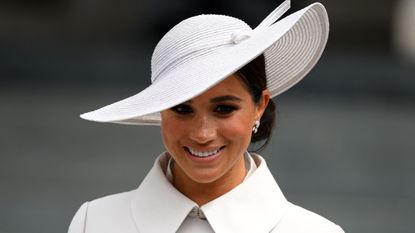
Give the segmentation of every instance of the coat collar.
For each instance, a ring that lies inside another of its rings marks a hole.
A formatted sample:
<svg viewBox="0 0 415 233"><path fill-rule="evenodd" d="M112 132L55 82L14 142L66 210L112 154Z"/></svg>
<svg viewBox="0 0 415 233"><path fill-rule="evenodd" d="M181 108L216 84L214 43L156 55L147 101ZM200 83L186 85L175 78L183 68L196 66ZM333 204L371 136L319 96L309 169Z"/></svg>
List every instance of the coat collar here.
<svg viewBox="0 0 415 233"><path fill-rule="evenodd" d="M214 231L218 233L222 233L237 232L241 233L262 232L269 232L276 226L286 210L288 203L274 179L266 164L265 160L260 155L253 155L254 159L258 166L254 173L242 183L229 192L214 200L200 207ZM135 192L131 207L133 216L139 232L176 232L187 216L197 204L175 189L165 176L165 169L167 165L168 158L168 154L162 154L156 161L153 167Z"/></svg>

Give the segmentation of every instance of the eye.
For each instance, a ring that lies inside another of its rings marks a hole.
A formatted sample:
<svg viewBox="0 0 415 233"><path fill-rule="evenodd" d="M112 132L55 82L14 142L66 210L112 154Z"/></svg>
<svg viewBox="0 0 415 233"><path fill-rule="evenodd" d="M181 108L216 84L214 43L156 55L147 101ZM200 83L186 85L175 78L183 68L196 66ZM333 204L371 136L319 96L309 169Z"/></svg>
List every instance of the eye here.
<svg viewBox="0 0 415 233"><path fill-rule="evenodd" d="M191 106L185 104L182 104L175 106L170 109L178 114L183 115L189 114L193 112L193 108L192 110Z"/></svg>
<svg viewBox="0 0 415 233"><path fill-rule="evenodd" d="M214 112L215 112L221 115L226 115L230 114L239 108L236 107L231 105L219 105L215 107Z"/></svg>

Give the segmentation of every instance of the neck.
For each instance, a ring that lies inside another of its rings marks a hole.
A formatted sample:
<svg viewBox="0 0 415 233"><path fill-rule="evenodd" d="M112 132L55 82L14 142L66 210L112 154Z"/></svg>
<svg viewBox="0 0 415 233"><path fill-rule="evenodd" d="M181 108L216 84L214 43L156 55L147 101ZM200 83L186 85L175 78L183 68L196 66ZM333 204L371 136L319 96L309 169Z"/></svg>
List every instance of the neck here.
<svg viewBox="0 0 415 233"><path fill-rule="evenodd" d="M234 167L232 168L219 178L212 182L208 183L200 183L195 181L189 177L175 164L172 170L174 179L173 180L173 184L179 191L192 200L200 206L201 206L219 197L228 192L234 188L241 183L242 183L246 175L246 170L245 166L244 157L242 156L236 163Z"/></svg>

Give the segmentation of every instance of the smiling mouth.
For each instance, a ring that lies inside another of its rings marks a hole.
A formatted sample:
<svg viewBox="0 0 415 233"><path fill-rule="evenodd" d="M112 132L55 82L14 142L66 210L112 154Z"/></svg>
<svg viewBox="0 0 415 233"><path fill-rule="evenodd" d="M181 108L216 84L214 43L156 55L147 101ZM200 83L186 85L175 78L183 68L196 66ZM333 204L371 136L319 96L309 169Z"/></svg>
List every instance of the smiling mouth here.
<svg viewBox="0 0 415 233"><path fill-rule="evenodd" d="M196 157L198 157L203 158L213 156L219 153L225 146L223 146L219 148L214 150L208 151L198 151L189 147L185 147L188 152L192 155Z"/></svg>

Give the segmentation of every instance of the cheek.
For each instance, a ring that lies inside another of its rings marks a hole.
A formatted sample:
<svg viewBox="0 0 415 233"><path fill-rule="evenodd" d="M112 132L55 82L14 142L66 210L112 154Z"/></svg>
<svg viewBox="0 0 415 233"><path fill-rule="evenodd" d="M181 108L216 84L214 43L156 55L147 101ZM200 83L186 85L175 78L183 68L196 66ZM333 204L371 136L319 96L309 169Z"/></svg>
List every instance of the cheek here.
<svg viewBox="0 0 415 233"><path fill-rule="evenodd" d="M245 117L237 116L236 116L231 118L224 122L223 123L220 128L223 135L227 137L228 139L233 140L238 139L241 143L246 144L250 142L252 129L251 124L252 126L251 118L246 116Z"/></svg>
<svg viewBox="0 0 415 233"><path fill-rule="evenodd" d="M166 147L169 147L171 143L172 143L180 138L183 133L183 128L177 121L172 118L167 116L163 116L163 114L162 113L162 118L160 128L161 126L161 135L164 143Z"/></svg>

